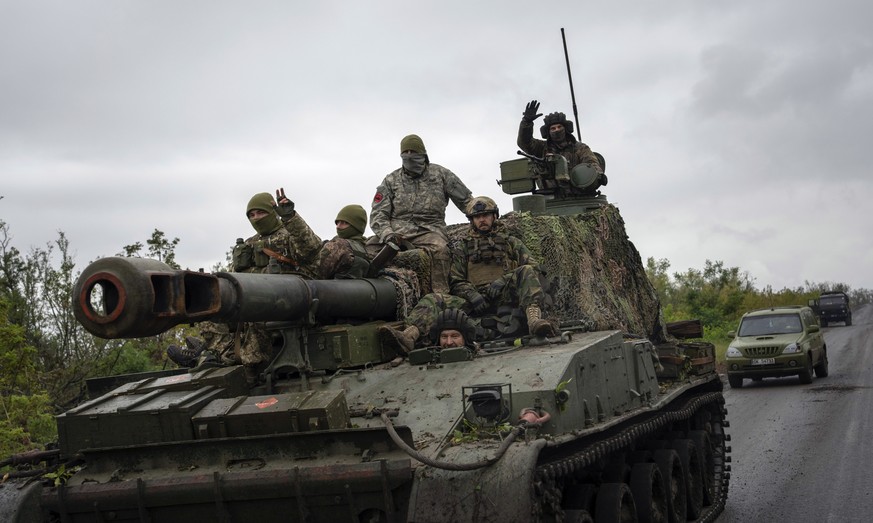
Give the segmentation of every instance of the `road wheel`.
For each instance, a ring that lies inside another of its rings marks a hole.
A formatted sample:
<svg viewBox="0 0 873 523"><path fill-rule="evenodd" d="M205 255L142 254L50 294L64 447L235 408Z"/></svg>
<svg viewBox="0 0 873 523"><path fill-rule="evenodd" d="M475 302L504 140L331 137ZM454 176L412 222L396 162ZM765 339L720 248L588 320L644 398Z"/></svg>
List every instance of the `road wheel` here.
<svg viewBox="0 0 873 523"><path fill-rule="evenodd" d="M828 320L824 319L821 319L821 327L828 327Z"/></svg>
<svg viewBox="0 0 873 523"><path fill-rule="evenodd" d="M728 374L728 381L732 389L733 388L742 388L743 384L743 378L740 376Z"/></svg>
<svg viewBox="0 0 873 523"><path fill-rule="evenodd" d="M845 323L846 326L851 326L852 324L852 318L850 314L849 316L847 316Z"/></svg>
<svg viewBox="0 0 873 523"><path fill-rule="evenodd" d="M686 439L677 439L672 442L672 447L677 453L682 463L685 474L686 500L687 502L687 515L688 519L695 520L699 518L703 504L703 489L702 468L697 449L693 441Z"/></svg>
<svg viewBox="0 0 873 523"><path fill-rule="evenodd" d="M821 378L828 376L829 371L828 366L828 360L826 348L822 350L822 355L818 364L814 368L815 373L816 377Z"/></svg>
<svg viewBox="0 0 873 523"><path fill-rule="evenodd" d="M654 452L653 457L660 470L665 487L667 496L668 523L684 523L687 519L687 503L684 477L685 473L678 455L676 451L671 449L661 449Z"/></svg>
<svg viewBox="0 0 873 523"><path fill-rule="evenodd" d="M703 493L703 504L707 506L712 505L715 500L715 490L716 472L715 457L713 448L709 434L703 430L689 431L688 436L696 445L702 469Z"/></svg>
<svg viewBox="0 0 873 523"><path fill-rule="evenodd" d="M592 484L572 484L565 487L562 497L562 507L565 511L572 510L584 511L590 513L594 511L594 502L596 494L596 487Z"/></svg>
<svg viewBox="0 0 873 523"><path fill-rule="evenodd" d="M637 463L633 465L631 474L630 487L637 511L638 521L642 523L668 523L667 494L662 475L658 466L654 463Z"/></svg>
<svg viewBox="0 0 873 523"><path fill-rule="evenodd" d="M808 384L812 383L813 369L812 356L811 352L807 354L807 362L805 368L799 373L800 383L803 384Z"/></svg>
<svg viewBox="0 0 873 523"><path fill-rule="evenodd" d="M637 521L636 511L633 496L627 484L623 483L603 483L597 493L595 513L595 518L598 523L631 523Z"/></svg>

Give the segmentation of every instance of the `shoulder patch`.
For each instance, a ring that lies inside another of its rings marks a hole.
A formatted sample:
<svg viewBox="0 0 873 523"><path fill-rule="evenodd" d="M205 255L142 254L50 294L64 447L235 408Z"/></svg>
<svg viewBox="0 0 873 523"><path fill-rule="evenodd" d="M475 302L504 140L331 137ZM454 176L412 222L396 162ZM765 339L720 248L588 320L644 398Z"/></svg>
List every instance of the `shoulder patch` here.
<svg viewBox="0 0 873 523"><path fill-rule="evenodd" d="M377 192L374 197L373 202L375 204L380 203L384 198L383 194L381 192Z"/></svg>

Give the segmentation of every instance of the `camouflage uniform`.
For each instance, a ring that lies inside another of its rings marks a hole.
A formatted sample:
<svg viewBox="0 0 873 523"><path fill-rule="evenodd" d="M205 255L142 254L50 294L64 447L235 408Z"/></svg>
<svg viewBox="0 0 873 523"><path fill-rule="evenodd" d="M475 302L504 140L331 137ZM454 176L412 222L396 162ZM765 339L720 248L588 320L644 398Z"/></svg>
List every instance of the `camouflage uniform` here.
<svg viewBox="0 0 873 523"><path fill-rule="evenodd" d="M519 127L517 142L518 147L526 153L538 157L543 157L548 154L559 154L565 157L568 163L568 170L572 170L576 166L580 164L586 164L602 174L603 170L596 156L590 147L576 139L570 132L566 132L566 141L560 145L551 140L542 140L533 137L533 130L534 122L523 118Z"/></svg>
<svg viewBox="0 0 873 523"><path fill-rule="evenodd" d="M232 272L297 274L312 279L317 277L317 258L322 242L297 213L294 218L284 223L282 227L269 234L257 234L240 243L233 249ZM271 252L279 255L269 254Z"/></svg>
<svg viewBox="0 0 873 523"><path fill-rule="evenodd" d="M335 237L324 244L319 254L319 278L324 279L338 279L365 278L369 269L369 254L365 246L364 236L359 237L346 239Z"/></svg>
<svg viewBox="0 0 873 523"><path fill-rule="evenodd" d="M499 304L525 308L534 305L542 306L544 295L534 263L526 246L519 240L503 232L499 222L495 222L493 229L485 234L471 229L452 252L452 265L450 275L451 293L471 302L476 294L487 296L490 303L487 312L496 311Z"/></svg>
<svg viewBox="0 0 873 523"><path fill-rule="evenodd" d="M366 212L360 205L351 204L344 207L339 211L336 218L337 228L337 236L325 243L320 252L318 262L319 276L323 279L363 278L367 276L370 266L370 257L366 248L366 239L363 235L367 223ZM349 224L346 228L339 228L340 220Z"/></svg>
<svg viewBox="0 0 873 523"><path fill-rule="evenodd" d="M234 246L232 258L232 272L257 273L295 274L311 279L317 277L318 254L322 243L320 239L297 212L281 216L277 213L275 201L268 193L260 193L250 200L246 213L254 209L265 211L268 215L260 220L249 220L259 233ZM207 350L215 354L222 364L242 364L253 367L268 360L272 356L264 350L271 347L270 338L261 323L243 323L235 325L225 325L208 322L201 325L201 333Z"/></svg>
<svg viewBox="0 0 873 523"><path fill-rule="evenodd" d="M424 249L429 253L433 262L432 284L435 291L448 292L447 282L450 259L446 231L445 212L449 199L463 212L472 196L471 192L459 178L448 169L434 163L427 163L422 173L418 175L402 167L387 175L378 187L372 204L370 226L375 235L368 242L368 250L374 257L391 235L399 235L417 247Z"/></svg>

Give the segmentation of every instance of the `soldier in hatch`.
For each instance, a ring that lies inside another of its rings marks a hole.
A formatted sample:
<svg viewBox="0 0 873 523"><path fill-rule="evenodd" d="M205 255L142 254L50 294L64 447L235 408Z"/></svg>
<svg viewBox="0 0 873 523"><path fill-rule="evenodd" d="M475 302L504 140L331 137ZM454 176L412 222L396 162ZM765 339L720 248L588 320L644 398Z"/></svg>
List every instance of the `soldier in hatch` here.
<svg viewBox="0 0 873 523"><path fill-rule="evenodd" d="M595 170L599 176L596 184L589 191L594 192L598 187L607 185L607 180L601 160L587 145L577 140L572 134L574 130L573 122L568 120L564 113L558 112L551 113L546 116L540 130L543 140L533 137L533 131L534 121L543 114L538 112L540 103L533 100L526 105L518 131L517 144L520 149L526 153L540 158L557 154L564 156L568 163L568 171L572 171L577 165L584 164Z"/></svg>
<svg viewBox="0 0 873 523"><path fill-rule="evenodd" d="M471 225L468 233L452 253L452 263L450 275L451 295L435 293L424 296L405 320L402 330L386 326L380 328L380 334L385 342L406 353L412 350L421 335L429 330L439 313L445 310L462 308L470 312L479 330L479 339L494 339L502 334L488 320L496 314L500 306L520 307L524 312L529 333L536 336L547 336L555 334L551 323L542 318L542 306L545 296L533 261L528 250L521 241L505 233L497 219L499 211L492 198L481 196L470 200L466 213Z"/></svg>
<svg viewBox="0 0 873 523"><path fill-rule="evenodd" d="M373 256L388 242L398 244L404 240L428 252L432 263L431 285L433 292L448 292L448 275L450 264L450 257L446 232L445 211L450 199L463 213L471 197L471 192L459 178L448 169L430 162L423 142L419 136L413 134L402 138L400 146L402 167L387 175L378 187L372 204L370 226L375 236L368 241L368 249Z"/></svg>
<svg viewBox="0 0 873 523"><path fill-rule="evenodd" d="M441 348L448 348L467 347L475 351L476 347L476 336L478 328L475 322L461 309L451 308L439 313L434 324L429 331L429 337L432 345Z"/></svg>

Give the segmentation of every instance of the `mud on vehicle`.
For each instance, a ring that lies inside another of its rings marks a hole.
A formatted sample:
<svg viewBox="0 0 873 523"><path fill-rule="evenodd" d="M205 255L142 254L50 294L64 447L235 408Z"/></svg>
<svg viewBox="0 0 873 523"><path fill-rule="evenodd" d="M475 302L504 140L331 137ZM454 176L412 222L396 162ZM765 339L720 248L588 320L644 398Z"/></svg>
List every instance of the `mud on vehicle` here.
<svg viewBox="0 0 873 523"><path fill-rule="evenodd" d="M728 334L734 338L727 349L725 358L729 384L734 388L743 387L743 380L748 378L757 381L767 377L799 376L801 383L807 384L812 382L813 373L818 377L828 376L828 364L827 347L817 320L811 308L803 306L789 306L752 311L743 315L737 331Z"/></svg>

